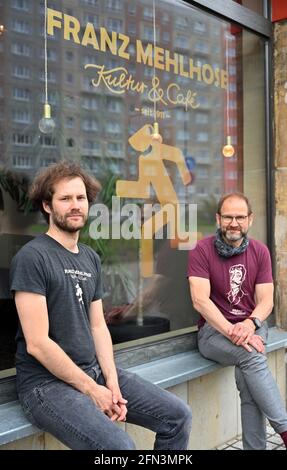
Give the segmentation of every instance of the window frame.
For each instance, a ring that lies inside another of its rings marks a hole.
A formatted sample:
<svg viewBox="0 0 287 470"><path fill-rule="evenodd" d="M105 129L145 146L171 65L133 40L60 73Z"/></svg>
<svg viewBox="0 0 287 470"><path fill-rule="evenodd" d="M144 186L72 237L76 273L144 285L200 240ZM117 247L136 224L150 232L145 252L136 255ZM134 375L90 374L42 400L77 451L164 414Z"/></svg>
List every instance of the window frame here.
<svg viewBox="0 0 287 470"><path fill-rule="evenodd" d="M266 133L265 149L266 177L267 181L266 190L267 245L272 249L274 246L274 232L273 228L274 201L271 196L274 185L272 177L272 168L271 164L272 154L272 132L271 111L272 107L271 78L271 65L272 53L271 46L272 28L270 8L267 0L264 0L264 16L260 15L230 0L191 0L189 1L177 0L172 2L179 5L186 6L187 8L194 7L198 10L227 21L232 21L253 33L257 34L265 40L265 113L266 117L265 128ZM196 337L197 327L193 326L183 330L179 330L172 332L172 337L161 339L156 336L137 340L137 344L131 341L125 345L120 344L115 346L115 356L117 364L123 367L129 367L137 365L157 359L180 353L196 347ZM11 374L15 374L15 369L9 369L0 371L0 391L5 389L3 382L7 382L11 381ZM84 1L85 5L89 5L89 1ZM171 0L166 0L166 4L171 2ZM107 11L106 21L108 18L108 13ZM88 139L88 135L84 138Z"/></svg>

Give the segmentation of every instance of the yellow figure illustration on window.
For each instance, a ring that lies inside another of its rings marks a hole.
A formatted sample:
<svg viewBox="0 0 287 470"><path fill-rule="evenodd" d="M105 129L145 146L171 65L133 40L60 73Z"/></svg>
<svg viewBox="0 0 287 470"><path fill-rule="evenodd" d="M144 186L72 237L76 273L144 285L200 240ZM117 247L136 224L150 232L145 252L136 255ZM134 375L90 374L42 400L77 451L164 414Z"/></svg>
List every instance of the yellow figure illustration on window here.
<svg viewBox="0 0 287 470"><path fill-rule="evenodd" d="M150 199L152 186L160 205L163 206L168 205L172 207L173 211L160 210L143 223L141 230L141 247L142 251L141 268L142 277L150 277L153 273L153 235L161 228L168 223L170 224L170 232L176 234L177 240L183 241L188 238L188 233L184 232L179 232L177 219L179 215L178 207L179 201L170 177L164 164L164 160L170 161L176 164L182 180L183 184L186 185L191 182L191 175L185 161L183 154L178 148L153 140L152 133L153 129L151 125L145 125L129 138L130 145L136 150L142 152L138 159L139 163L138 168L138 180L134 181L122 180L117 180L116 191L117 197L144 199Z"/></svg>

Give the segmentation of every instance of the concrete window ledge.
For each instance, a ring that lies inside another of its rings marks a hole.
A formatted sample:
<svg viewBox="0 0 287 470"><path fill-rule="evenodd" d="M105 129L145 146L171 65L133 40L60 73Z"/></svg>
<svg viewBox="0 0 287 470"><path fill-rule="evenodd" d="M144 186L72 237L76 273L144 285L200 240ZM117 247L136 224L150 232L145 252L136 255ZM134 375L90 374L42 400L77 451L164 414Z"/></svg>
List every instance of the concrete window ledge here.
<svg viewBox="0 0 287 470"><path fill-rule="evenodd" d="M164 388L169 388L208 374L221 368L222 366L201 356L197 349L178 354L127 369L138 374L144 378ZM0 405L0 446L10 442L30 436L40 431L27 420L18 401L13 401ZM278 329L274 327L269 330L268 343L266 349L268 353L287 347L287 332Z"/></svg>
<svg viewBox="0 0 287 470"><path fill-rule="evenodd" d="M204 358L197 349L179 354L129 368L128 370L136 373L148 380L164 388L168 388L176 385L196 378L222 368L222 366L215 362ZM269 328L268 342L266 346L266 352L269 353L278 349L287 347L287 332L286 332L275 327Z"/></svg>

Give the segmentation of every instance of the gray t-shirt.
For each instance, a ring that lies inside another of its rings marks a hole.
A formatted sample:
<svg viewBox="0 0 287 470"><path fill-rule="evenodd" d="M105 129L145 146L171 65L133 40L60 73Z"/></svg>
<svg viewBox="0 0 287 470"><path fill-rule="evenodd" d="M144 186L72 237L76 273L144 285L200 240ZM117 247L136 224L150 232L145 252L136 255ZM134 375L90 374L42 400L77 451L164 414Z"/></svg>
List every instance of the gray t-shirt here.
<svg viewBox="0 0 287 470"><path fill-rule="evenodd" d="M49 337L59 345L76 364L84 370L91 367L99 368L96 357L94 343L90 328L89 313L91 302L101 299L102 295L101 280L101 270L99 257L93 250L82 244L78 244L79 253L72 253L48 235L40 235L25 245L12 260L11 269L11 292L22 291L40 294L46 297L49 320ZM16 357L17 383L19 392L24 393L44 381L53 379L53 375L37 361L34 357L27 353L26 343L20 324L16 337L17 346Z"/></svg>

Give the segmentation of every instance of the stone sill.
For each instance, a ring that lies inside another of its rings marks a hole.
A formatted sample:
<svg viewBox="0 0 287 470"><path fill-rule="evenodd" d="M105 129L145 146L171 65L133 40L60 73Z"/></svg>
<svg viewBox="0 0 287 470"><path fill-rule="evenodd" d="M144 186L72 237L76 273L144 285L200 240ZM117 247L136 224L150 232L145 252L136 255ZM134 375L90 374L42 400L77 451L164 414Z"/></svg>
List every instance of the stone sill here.
<svg viewBox="0 0 287 470"><path fill-rule="evenodd" d="M141 365L132 367L127 370L136 373L147 380L158 385L163 388L168 388L188 381L210 373L222 367L218 364L202 357L197 349L163 358ZM37 433L39 430L28 421L23 413L19 402L16 400L0 405L0 445L8 443ZM283 348L287 348L287 332L274 327L269 329L269 334L268 343L266 347L267 353Z"/></svg>

